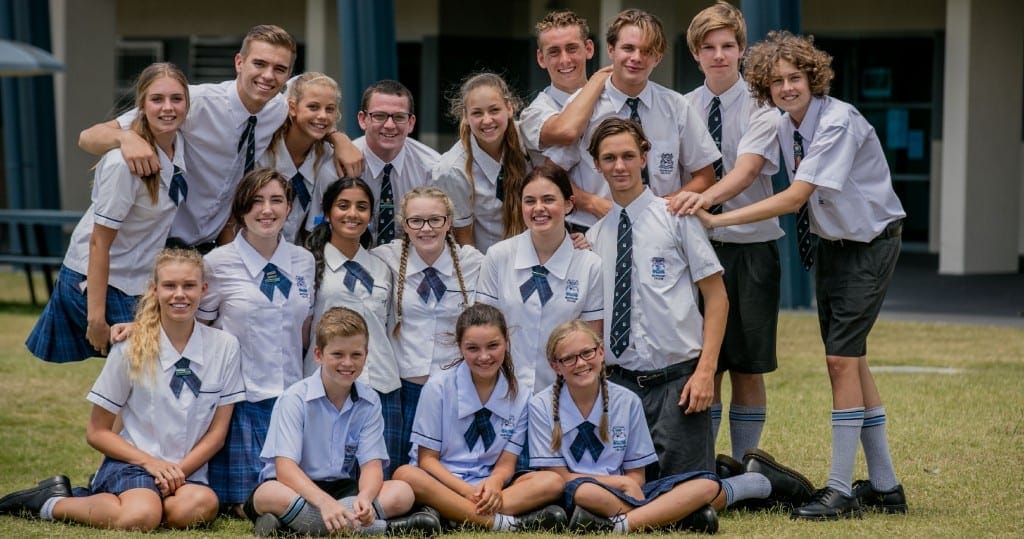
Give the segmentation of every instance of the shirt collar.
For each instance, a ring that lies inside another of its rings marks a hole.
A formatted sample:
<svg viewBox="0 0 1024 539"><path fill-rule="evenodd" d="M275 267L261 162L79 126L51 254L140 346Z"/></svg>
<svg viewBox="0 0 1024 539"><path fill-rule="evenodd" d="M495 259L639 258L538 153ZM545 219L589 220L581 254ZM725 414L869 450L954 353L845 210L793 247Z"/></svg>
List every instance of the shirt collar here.
<svg viewBox="0 0 1024 539"><path fill-rule="evenodd" d="M730 88L718 96L723 107L729 107L747 93L747 84L741 76ZM708 87L706 83L699 88L698 95L700 105L705 117L710 109L711 100L716 96Z"/></svg>
<svg viewBox="0 0 1024 539"><path fill-rule="evenodd" d="M613 209L616 215L616 220L623 209L628 213L631 223L635 224L636 220L643 211L654 201L655 197L649 188L645 187L641 194L624 208L613 201Z"/></svg>
<svg viewBox="0 0 1024 539"><path fill-rule="evenodd" d="M462 361L456 368L456 384L458 403L458 417L462 419L474 414L480 409L485 407L495 415L507 420L512 420L512 403L510 399L505 397L509 389L508 383L503 373L499 370L497 382L487 403L481 403L472 380L470 369L466 361Z"/></svg>
<svg viewBox="0 0 1024 539"><path fill-rule="evenodd" d="M475 136L470 136L472 155L475 162L489 179L496 181L498 175L501 167L501 161L496 161L479 146L476 140Z"/></svg>
<svg viewBox="0 0 1024 539"><path fill-rule="evenodd" d="M574 248L569 234L565 234L561 243L548 261L542 265L553 275L563 281L566 277L572 258ZM528 230L514 238L515 244L515 250L514 269L526 269L540 264L537 254L532 241L532 231Z"/></svg>
<svg viewBox="0 0 1024 539"><path fill-rule="evenodd" d="M387 163L375 154L367 143L364 155L368 169L374 179L382 176L383 169ZM395 175L401 175L403 169L406 152L406 146L403 144L397 155L390 163L393 167Z"/></svg>
<svg viewBox="0 0 1024 539"><path fill-rule="evenodd" d="M161 342L159 359L161 370L165 372L173 368L175 363L183 358L189 359L191 363L201 365L204 363L203 352L203 338L201 328L196 324L193 329L188 341L183 352L179 354L170 341L162 326L160 326L160 336Z"/></svg>
<svg viewBox="0 0 1024 539"><path fill-rule="evenodd" d="M269 262L247 242L241 230L236 234L234 242L244 265L249 273L251 278L254 278L262 272L268 262L274 264L287 275L292 275L292 270L291 258L283 247L286 242L279 234L278 244Z"/></svg>
<svg viewBox="0 0 1024 539"><path fill-rule="evenodd" d="M346 261L350 260L338 249L334 245L328 241L324 247L324 259L325 263L331 270L336 272ZM351 260L355 261L368 270L367 257L372 256L366 249L360 246L355 256Z"/></svg>
<svg viewBox="0 0 1024 539"><path fill-rule="evenodd" d="M322 380L322 367L318 366L314 373L307 379L306 389L303 397L306 402L310 402L322 398L327 400L326 390ZM350 389L349 397L345 402L342 408L339 412L344 412L353 406L360 399L357 389L357 384L353 383Z"/></svg>
<svg viewBox="0 0 1024 539"><path fill-rule="evenodd" d="M443 248L439 256L432 266L426 263L420 256L414 247L410 243L406 272L406 276L421 272L428 267L433 267L437 272L449 277L454 274L454 265L451 256L450 251L447 247Z"/></svg>
<svg viewBox="0 0 1024 539"><path fill-rule="evenodd" d="M565 92L552 85L550 85L542 91L551 98L559 107L564 108L569 98L573 93Z"/></svg>
<svg viewBox="0 0 1024 539"><path fill-rule="evenodd" d="M615 111L623 111L623 108L626 107L626 112L629 112L626 100L631 97L627 95L617 88L612 83L611 76L605 81L605 94L610 101ZM636 96L648 109L652 108L653 98L653 90L649 81L640 93Z"/></svg>
<svg viewBox="0 0 1024 539"><path fill-rule="evenodd" d="M794 131L799 131L803 139L805 155L808 149L809 144L813 139L813 135L815 132L820 119L820 115L825 102L825 97L812 97L809 107L799 128ZM792 126L792 121L787 116L787 120Z"/></svg>
<svg viewBox="0 0 1024 539"><path fill-rule="evenodd" d="M576 428L585 421L589 421L596 426L600 424L600 417L603 411L599 403L603 402L602 395L603 388L600 389L594 404L588 417L584 418L570 395L569 390L566 384L562 384L559 395L559 418L564 434Z"/></svg>
<svg viewBox="0 0 1024 539"><path fill-rule="evenodd" d="M162 184L169 189L174 173L174 167L178 167L184 174L187 183L188 179L187 169L185 165L184 156L185 152L184 147L184 140L179 130L175 135L174 146L174 155L173 159L168 157L161 147L156 146L157 154L160 161L161 170L159 176Z"/></svg>

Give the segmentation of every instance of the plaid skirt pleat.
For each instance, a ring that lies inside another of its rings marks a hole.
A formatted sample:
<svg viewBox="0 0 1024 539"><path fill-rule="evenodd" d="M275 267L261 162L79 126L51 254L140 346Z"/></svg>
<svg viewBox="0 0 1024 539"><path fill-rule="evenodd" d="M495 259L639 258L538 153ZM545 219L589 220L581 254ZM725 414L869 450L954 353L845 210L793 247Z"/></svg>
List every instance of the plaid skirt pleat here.
<svg viewBox="0 0 1024 539"><path fill-rule="evenodd" d="M404 420L403 415L402 388L388 393L377 392L381 402L384 425L384 438L390 462L384 469L384 479L389 480L401 461L403 448L407 448L408 437L403 439L403 426ZM408 459L408 450L405 451L406 457Z"/></svg>
<svg viewBox="0 0 1024 539"><path fill-rule="evenodd" d="M615 495L619 499L633 507L639 507L645 505L661 495L671 490L676 486L687 481L698 479L707 479L719 481L718 476L710 472L688 472L684 473L668 476L645 483L642 488L644 499L639 500L617 489L604 484L591 477L576 478L566 483L565 488L565 505L568 513L571 513L575 506L574 501L576 490L585 483L590 483L601 487Z"/></svg>
<svg viewBox="0 0 1024 539"><path fill-rule="evenodd" d="M86 280L86 276L61 266L54 288L53 293L25 343L30 352L37 357L49 362L60 363L79 361L92 357L102 357L99 351L93 348L86 338L87 312L87 294L80 289L79 285ZM108 285L106 301L106 319L110 325L134 320L137 298L129 295L114 287Z"/></svg>
<svg viewBox="0 0 1024 539"><path fill-rule="evenodd" d="M259 483L259 474L263 467L260 454L267 437L271 414L277 398L271 398L256 402L243 401L235 404L224 446L209 461L208 471L211 488L215 491L221 505L243 504Z"/></svg>
<svg viewBox="0 0 1024 539"><path fill-rule="evenodd" d="M401 451L397 465L391 466L392 470L401 465L408 464L410 459L409 454L411 450L411 431L418 405L419 398L424 385L402 380L401 394L402 404L402 425L401 438L402 442Z"/></svg>

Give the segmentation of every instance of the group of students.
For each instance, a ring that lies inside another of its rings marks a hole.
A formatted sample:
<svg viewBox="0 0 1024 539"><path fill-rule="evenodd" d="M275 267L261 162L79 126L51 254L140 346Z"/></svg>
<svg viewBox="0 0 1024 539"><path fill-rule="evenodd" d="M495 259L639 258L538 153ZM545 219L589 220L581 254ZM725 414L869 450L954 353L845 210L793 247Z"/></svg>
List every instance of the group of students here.
<svg viewBox="0 0 1024 539"><path fill-rule="evenodd" d="M606 38L611 65L587 79L585 64L595 51L585 22L572 12L551 12L537 26L537 59L552 81L524 111L502 77L485 72L464 80L450 111L459 124L459 141L443 155L408 137L416 123L412 95L396 81L381 81L365 91L357 118L366 135L354 141L334 130L340 97L336 82L316 72L289 79L296 44L283 29L254 26L235 58L237 80L194 86L171 64L153 64L138 77L135 110L82 132L81 147L104 155L96 169L91 206L76 228L53 295L26 344L35 355L57 363L110 353L89 398L94 405L86 438L106 457L87 489L73 491L63 475L0 499L0 509L117 528L185 527L211 521L221 509L252 518L260 535L285 527L300 532L437 530L445 520L503 530L564 527L625 532L668 525L714 532L719 510L745 500L767 499L794 507L792 518L826 520L860 515L864 506L905 513L907 504L889 455L885 411L866 361L866 338L877 315L899 252L903 213L875 132L854 108L828 96L831 58L806 38L778 31L748 50L742 14L722 1L696 14L686 37L706 81L684 96L648 80L667 46L660 20L643 10L625 10L609 25ZM832 388L832 471L823 490L758 448L767 405L763 373L774 371L779 295L778 215L796 212L804 265L814 264L818 311ZM726 370L733 388L728 414L733 454L713 456L721 415L720 386ZM864 446L870 480L851 481L858 444ZM774 195L769 177L785 165L792 186Z"/></svg>

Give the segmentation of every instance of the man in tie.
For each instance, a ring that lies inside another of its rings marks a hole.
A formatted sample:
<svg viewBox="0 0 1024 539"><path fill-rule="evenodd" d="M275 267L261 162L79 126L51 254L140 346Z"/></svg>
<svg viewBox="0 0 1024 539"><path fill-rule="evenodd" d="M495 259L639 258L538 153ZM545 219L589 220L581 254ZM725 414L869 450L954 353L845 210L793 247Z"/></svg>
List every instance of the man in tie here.
<svg viewBox="0 0 1024 539"><path fill-rule="evenodd" d="M827 96L833 75L830 55L814 47L812 40L784 32L770 32L766 40L752 47L746 61L746 79L758 104L772 103L785 113L777 119L778 137L791 181L789 188L755 204L717 215L697 212L706 227L717 227L749 223L807 208L810 231L820 238L815 249L801 249L805 265L814 264L817 309L832 391L832 462L828 483L811 502L794 510L793 519L826 520L859 516L864 505L890 513L907 512L906 497L893 468L885 427L885 411L866 358L866 339L881 308L901 246L902 222L906 214L895 193L884 152L874 128L852 105ZM870 480L852 481L858 444L863 445Z"/></svg>
<svg viewBox="0 0 1024 539"><path fill-rule="evenodd" d="M173 246L195 247L204 253L234 238L235 228L230 219L230 201L238 184L267 148L273 134L284 121L287 114L287 101L281 92L291 73L297 46L287 31L273 25L257 25L250 29L234 59L237 78L219 83L190 85L191 106L187 120L180 130L185 142L185 155L189 195L176 214L168 241ZM150 145L126 128L138 112L132 109L114 120L94 125L80 134L79 145L84 151L99 155L119 146L133 174L148 175L160 167ZM357 175L363 171L362 155L345 134L335 131L328 135L335 148L335 160L340 172Z"/></svg>
<svg viewBox="0 0 1024 539"><path fill-rule="evenodd" d="M376 245L382 245L402 236L402 227L395 224L395 208L401 201L406 192L428 183L432 169L441 156L435 150L409 136L415 127L414 99L409 89L399 82L392 80L381 80L364 90L358 115L358 123L366 135L353 141L354 146L363 152L367 165L362 177L372 189L376 206L373 210L374 220L372 228Z"/></svg>
<svg viewBox="0 0 1024 539"><path fill-rule="evenodd" d="M648 479L695 471L713 471L713 448L709 408L714 395L713 383L728 310L728 303L720 264L699 222L690 217L679 218L666 211L667 203L642 182L642 168L648 164L649 143L637 122L610 117L599 124L588 149L596 167L600 169L611 192L612 204L610 211L588 231L587 238L605 263L604 278L605 301L604 334L610 380L636 392L641 398L660 465L648 466ZM698 290L704 301L703 317L698 306Z"/></svg>
<svg viewBox="0 0 1024 539"><path fill-rule="evenodd" d="M740 75L739 67L746 45L746 26L740 10L725 2L720 2L699 12L691 22L687 34L690 51L706 78L704 83L683 97L707 119L708 129L722 153L722 159L714 163L715 181L709 184L696 180L689 182L669 205L683 213L694 207L702 207L714 213L745 206L771 196L773 192L771 176L778 171L777 110L765 104L759 106L749 94L748 86ZM763 374L777 370L776 341L780 295L780 264L776 240L784 234L777 217L755 223L710 229L708 235L725 272L725 285L730 301L730 311L715 381L715 400L712 406L712 438L716 440L722 414L720 391L723 374L728 371L732 391L728 418L733 460L721 458L725 463L739 465L747 449L758 447L766 415L766 393Z"/></svg>
<svg viewBox="0 0 1024 539"><path fill-rule="evenodd" d="M571 172L577 211L568 219L581 230L591 226L610 209L609 193L601 173L587 156L588 145L595 130L602 120L612 117L635 120L640 123L652 144L649 161L642 171L643 183L649 186L655 196L671 196L681 190L684 176L713 181L713 163L722 157L707 130L705 120L676 92L649 80L652 72L663 57L667 43L661 21L652 14L636 9L629 9L618 14L608 27L606 37L608 55L612 62L612 71L594 108L581 139L567 146L552 146L543 155Z"/></svg>

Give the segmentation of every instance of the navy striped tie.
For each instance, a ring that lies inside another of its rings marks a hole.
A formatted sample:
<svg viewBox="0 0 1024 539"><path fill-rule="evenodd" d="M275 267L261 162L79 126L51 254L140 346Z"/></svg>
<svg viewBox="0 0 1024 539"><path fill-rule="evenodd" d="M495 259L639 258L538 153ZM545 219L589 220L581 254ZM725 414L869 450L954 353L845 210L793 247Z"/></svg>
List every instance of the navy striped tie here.
<svg viewBox="0 0 1024 539"><path fill-rule="evenodd" d="M638 108L640 101L638 97L626 98L626 102L630 109L630 120L635 121L642 126L642 122L638 110ZM648 168L646 164L641 171L642 177L642 182L645 186L650 184Z"/></svg>
<svg viewBox="0 0 1024 539"><path fill-rule="evenodd" d="M814 261L814 252L818 238L810 232L808 203L805 202L798 211L796 227L797 233L798 249L801 259L803 268L808 272L813 265ZM798 131L794 131L793 155L794 157L794 175L804 155L803 140L802 136Z"/></svg>
<svg viewBox="0 0 1024 539"><path fill-rule="evenodd" d="M255 164L255 131L258 118L254 115L250 115L247 121L247 124L239 140L237 149L238 153L242 151L243 145L245 148L245 161L244 172L247 173L253 169Z"/></svg>
<svg viewBox="0 0 1024 539"><path fill-rule="evenodd" d="M383 245L391 242L394 238L394 201L393 190L391 182L391 173L394 167L390 162L384 166L380 194L380 202L377 223L377 245Z"/></svg>
<svg viewBox="0 0 1024 539"><path fill-rule="evenodd" d="M631 222L624 208L620 214L617 238L617 253L615 267L615 276L611 330L611 350L616 357L621 356L628 346L630 341L631 290L632 256L632 243Z"/></svg>
<svg viewBox="0 0 1024 539"><path fill-rule="evenodd" d="M172 180L170 184L169 195L177 207L187 199L188 191L188 185L181 168L174 164Z"/></svg>
<svg viewBox="0 0 1024 539"><path fill-rule="evenodd" d="M720 97L716 96L712 99L707 122L709 131L713 139L718 150L721 151L722 145L722 127L721 102ZM713 163L714 172L716 180L720 180L723 176L723 160L720 158ZM722 204L717 204L709 207L709 212L713 214L718 214L722 212Z"/></svg>

